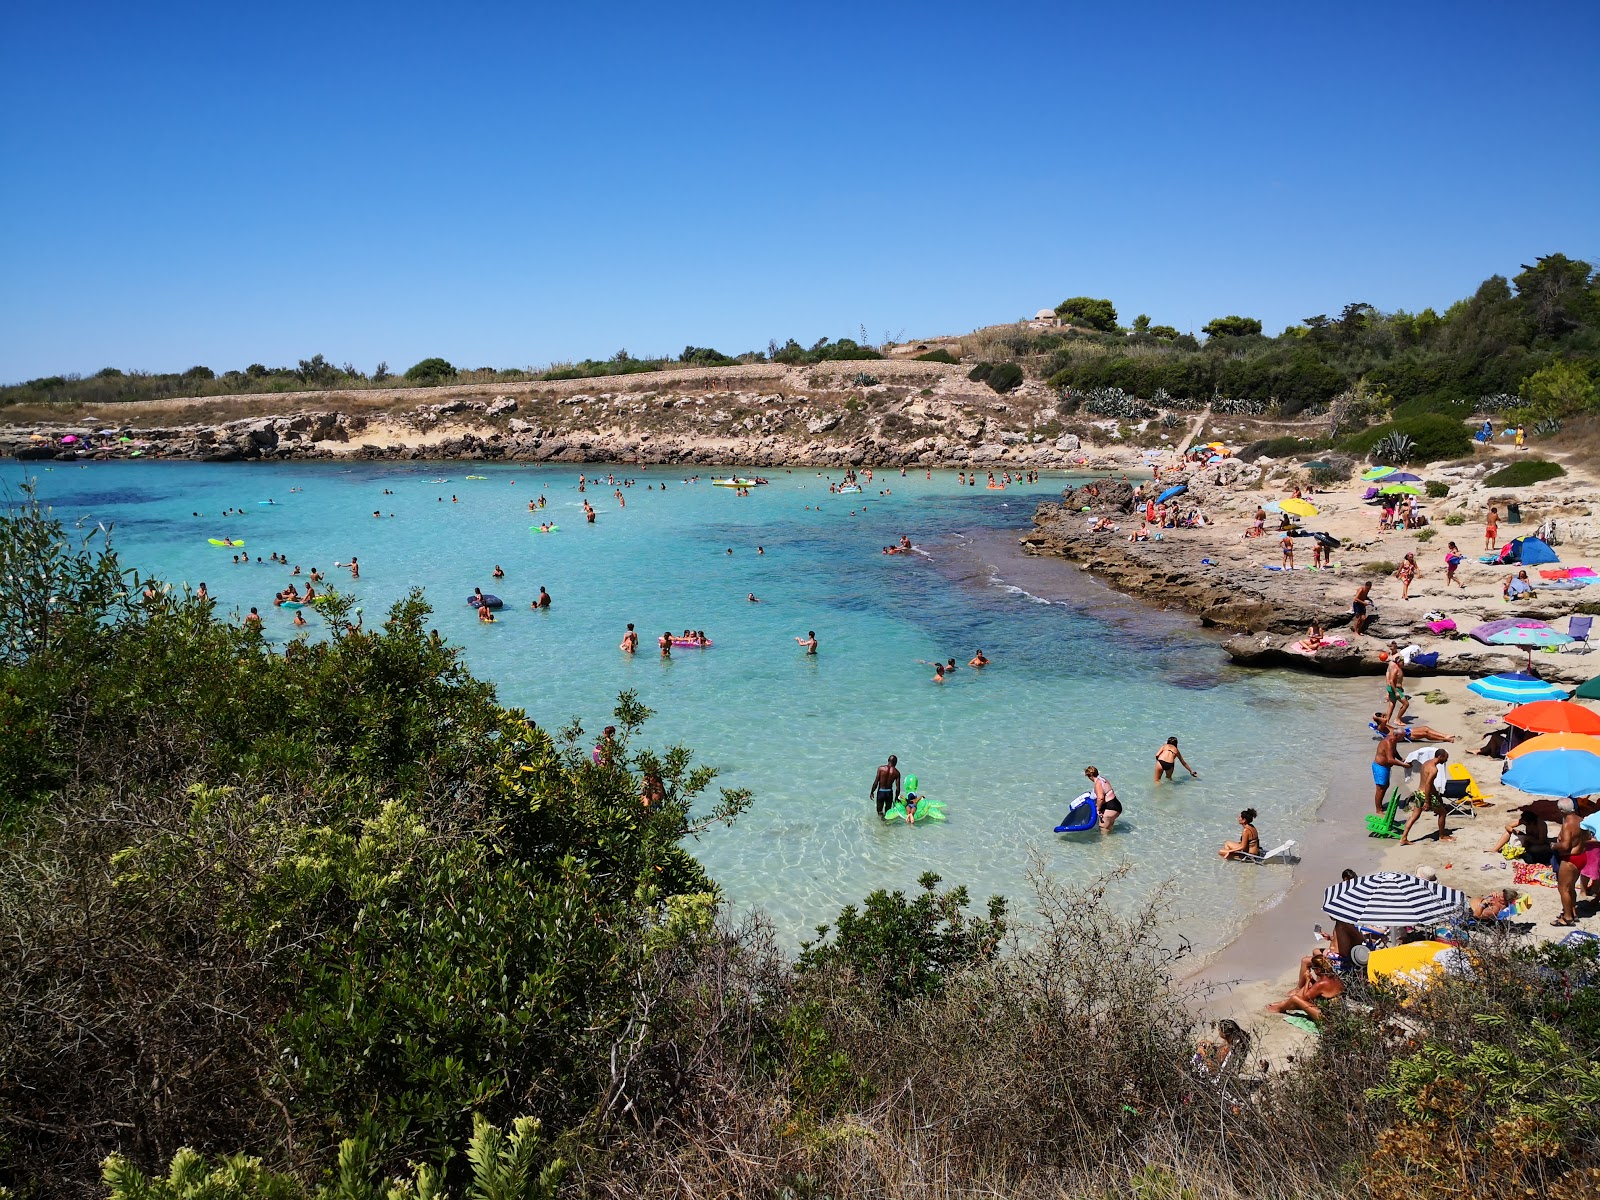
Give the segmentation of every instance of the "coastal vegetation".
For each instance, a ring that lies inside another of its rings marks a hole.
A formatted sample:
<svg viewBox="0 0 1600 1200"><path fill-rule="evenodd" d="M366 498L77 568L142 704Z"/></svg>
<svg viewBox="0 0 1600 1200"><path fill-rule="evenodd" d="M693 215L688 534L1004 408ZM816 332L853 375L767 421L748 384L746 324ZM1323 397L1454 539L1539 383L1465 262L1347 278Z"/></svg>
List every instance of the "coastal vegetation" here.
<svg viewBox="0 0 1600 1200"><path fill-rule="evenodd" d="M753 804L683 747L650 745L648 709L624 692L598 745L579 720L549 731L507 706L435 634L416 594L367 624L349 595L319 605L319 638L282 648L193 595L126 571L104 531L67 530L25 492L0 513L0 1162L0 1184L19 1200L59 1197L555 1196L1167 1196L1582 1197L1600 1185L1600 960L1592 946L1526 948L1501 930L1466 931L1472 972L1405 994L1356 980L1296 1061L1263 1073L1248 1054L1221 1076L1194 1060L1199 997L1182 984L1190 951L1167 925L1167 899L1128 913L1107 902L1117 876L1070 885L1036 873L1030 895L972 903L961 883L926 874L912 893L877 891L843 910L797 951L779 944L762 916L733 913L692 852L696 836Z"/></svg>
<svg viewBox="0 0 1600 1200"><path fill-rule="evenodd" d="M1546 460L1524 459L1508 465L1486 476L1483 482L1489 487L1514 487L1525 486L1564 476L1567 472L1560 465Z"/></svg>

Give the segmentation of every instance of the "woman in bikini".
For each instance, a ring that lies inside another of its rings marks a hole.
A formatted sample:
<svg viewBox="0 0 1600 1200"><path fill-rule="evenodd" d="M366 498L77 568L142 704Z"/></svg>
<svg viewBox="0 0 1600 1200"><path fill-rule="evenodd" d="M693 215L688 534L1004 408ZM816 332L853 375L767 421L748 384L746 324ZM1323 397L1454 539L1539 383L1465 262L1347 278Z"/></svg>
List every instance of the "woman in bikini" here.
<svg viewBox="0 0 1600 1200"><path fill-rule="evenodd" d="M1258 833L1253 824L1258 812L1253 809L1245 809L1237 816L1241 829L1240 840L1227 842L1218 852L1220 858L1231 859L1241 855L1260 855L1260 841Z"/></svg>
<svg viewBox="0 0 1600 1200"><path fill-rule="evenodd" d="M1085 776L1090 780L1096 807L1100 814L1099 822L1102 833L1109 833L1123 810L1122 806L1110 781L1099 773L1095 766L1087 766L1084 771Z"/></svg>
<svg viewBox="0 0 1600 1200"><path fill-rule="evenodd" d="M1159 785L1165 776L1168 781L1173 778L1175 765L1180 762L1191 776L1198 779L1198 774L1184 758L1178 746L1178 739L1171 735L1156 753L1154 783Z"/></svg>

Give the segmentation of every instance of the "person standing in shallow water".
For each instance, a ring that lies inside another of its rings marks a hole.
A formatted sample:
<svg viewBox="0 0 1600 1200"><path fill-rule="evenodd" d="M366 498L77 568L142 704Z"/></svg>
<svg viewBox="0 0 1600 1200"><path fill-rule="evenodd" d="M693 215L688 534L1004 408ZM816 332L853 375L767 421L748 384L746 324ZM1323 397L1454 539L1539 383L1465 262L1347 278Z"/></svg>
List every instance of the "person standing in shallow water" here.
<svg viewBox="0 0 1600 1200"><path fill-rule="evenodd" d="M1100 812L1099 823L1102 833L1109 833L1124 810L1110 781L1099 773L1097 767L1091 765L1085 768L1084 774L1090 781L1096 807Z"/></svg>
<svg viewBox="0 0 1600 1200"><path fill-rule="evenodd" d="M1156 759L1154 783L1158 785L1165 779L1172 780L1176 763L1181 763L1194 779L1198 779L1198 774L1186 760L1179 749L1177 736L1169 736L1156 753Z"/></svg>
<svg viewBox="0 0 1600 1200"><path fill-rule="evenodd" d="M876 805L877 814L882 817L893 804L900 798L901 776L897 766L897 756L891 754L885 763L877 769L871 789L871 793Z"/></svg>

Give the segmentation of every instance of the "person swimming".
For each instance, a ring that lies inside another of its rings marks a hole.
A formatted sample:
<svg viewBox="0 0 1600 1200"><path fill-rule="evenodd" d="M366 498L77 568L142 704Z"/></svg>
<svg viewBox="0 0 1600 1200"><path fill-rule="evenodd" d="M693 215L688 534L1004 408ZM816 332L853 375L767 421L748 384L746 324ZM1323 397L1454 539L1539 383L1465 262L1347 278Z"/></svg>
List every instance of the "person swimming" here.
<svg viewBox="0 0 1600 1200"><path fill-rule="evenodd" d="M636 652L638 644L638 637L633 623L628 623L620 647L625 653L632 654Z"/></svg>
<svg viewBox="0 0 1600 1200"><path fill-rule="evenodd" d="M975 668L981 668L989 665L990 660L985 656L981 649L976 650L974 657L969 662L969 666Z"/></svg>

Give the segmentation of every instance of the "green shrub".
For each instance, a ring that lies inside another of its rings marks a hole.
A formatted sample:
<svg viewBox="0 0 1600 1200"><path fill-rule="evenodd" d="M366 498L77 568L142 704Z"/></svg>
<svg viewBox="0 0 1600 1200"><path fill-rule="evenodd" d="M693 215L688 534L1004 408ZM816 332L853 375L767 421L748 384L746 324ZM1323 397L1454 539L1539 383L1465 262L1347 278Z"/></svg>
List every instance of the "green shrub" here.
<svg viewBox="0 0 1600 1200"><path fill-rule="evenodd" d="M1406 462L1425 462L1462 457L1472 453L1472 440L1466 424L1451 418L1437 415L1425 415L1397 420L1369 428L1340 441L1339 448L1353 454L1364 456L1369 455L1377 444L1396 434L1410 439L1414 443Z"/></svg>
<svg viewBox="0 0 1600 1200"><path fill-rule="evenodd" d="M980 361L968 372L968 380L975 382L984 382L995 365L985 361Z"/></svg>
<svg viewBox="0 0 1600 1200"><path fill-rule="evenodd" d="M1436 531L1430 527L1424 527L1414 533L1414 537L1421 542L1425 542L1430 540L1436 536Z"/></svg>
<svg viewBox="0 0 1600 1200"><path fill-rule="evenodd" d="M1381 576L1392 575L1397 568L1395 563L1389 561L1379 560L1363 564L1361 570L1366 573Z"/></svg>
<svg viewBox="0 0 1600 1200"><path fill-rule="evenodd" d="M1312 456L1332 445L1326 438L1308 438L1286 435L1252 442L1241 450L1238 456L1245 460L1253 460L1263 457L1277 459L1290 458L1296 456Z"/></svg>
<svg viewBox="0 0 1600 1200"><path fill-rule="evenodd" d="M915 361L935 362L949 364L956 364L959 360L950 354L947 349L941 347L934 350L915 356Z"/></svg>
<svg viewBox="0 0 1600 1200"><path fill-rule="evenodd" d="M1530 485L1547 480L1561 477L1566 474L1565 469L1555 463L1543 460L1520 460L1488 475L1484 481L1485 485L1496 487L1517 487Z"/></svg>
<svg viewBox="0 0 1600 1200"><path fill-rule="evenodd" d="M1428 481L1425 485L1425 493L1429 498L1438 499L1447 497L1449 493L1449 486L1441 481Z"/></svg>
<svg viewBox="0 0 1600 1200"><path fill-rule="evenodd" d="M415 364L405 372L404 378L409 382L425 386L435 386L455 379L457 372L453 365L443 358L430 357Z"/></svg>
<svg viewBox="0 0 1600 1200"><path fill-rule="evenodd" d="M1458 513L1447 515L1442 522L1447 526L1455 527L1465 524L1466 520L1464 515Z"/></svg>
<svg viewBox="0 0 1600 1200"><path fill-rule="evenodd" d="M994 365L988 373L984 382L998 393L1004 394L1013 390L1023 382L1023 373L1018 364L1007 362Z"/></svg>

